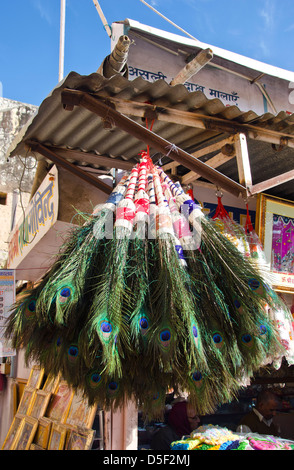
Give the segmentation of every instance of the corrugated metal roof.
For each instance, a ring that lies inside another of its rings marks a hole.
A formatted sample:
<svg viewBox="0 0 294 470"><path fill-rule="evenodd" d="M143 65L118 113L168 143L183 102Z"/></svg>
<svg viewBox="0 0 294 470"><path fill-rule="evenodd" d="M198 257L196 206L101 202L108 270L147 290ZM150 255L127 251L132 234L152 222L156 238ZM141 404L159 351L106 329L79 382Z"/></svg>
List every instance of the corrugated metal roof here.
<svg viewBox="0 0 294 470"><path fill-rule="evenodd" d="M148 103L160 106L198 113L208 116L220 117L231 122L242 124L250 123L259 127L286 133L294 136L294 115L289 115L285 112L281 112L276 116L270 113L259 116L253 111L242 112L237 106L226 106L218 99L209 100L201 91L189 92L184 85L169 86L164 80L149 82L140 77L130 81L119 75L107 80L96 72L86 77L72 71L64 80L57 85L41 104L36 114L21 131L8 150L7 157L27 154L26 140L36 140L46 145L89 153L97 157L97 163L89 165L101 168L107 168L99 163L99 154L132 162L139 159L139 153L146 149L146 145L135 138L115 127L110 130L105 129L103 120L86 109L77 106L71 112L64 110L61 99L61 93L66 88L74 89L98 94L104 97L113 97L135 102ZM294 169L294 150L286 147L280 151L275 151L270 144L249 139L248 143L250 160L254 184L285 172ZM170 142L191 153L213 139L225 137L223 133L160 121L155 121L152 131ZM294 200L294 190L292 182L275 187L267 192L270 194ZM218 169L233 180L238 181L238 173L235 158ZM136 122L146 125L142 118L132 117ZM77 164L88 165L86 156L84 162L78 161ZM151 155L156 154L160 158L155 149L150 148ZM178 170L183 174L186 170L182 167Z"/></svg>

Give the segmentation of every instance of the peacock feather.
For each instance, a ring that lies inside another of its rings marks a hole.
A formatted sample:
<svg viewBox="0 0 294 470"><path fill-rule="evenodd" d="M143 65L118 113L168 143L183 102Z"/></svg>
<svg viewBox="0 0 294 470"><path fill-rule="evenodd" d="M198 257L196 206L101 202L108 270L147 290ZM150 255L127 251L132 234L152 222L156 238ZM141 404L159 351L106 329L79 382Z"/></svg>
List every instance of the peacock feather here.
<svg viewBox="0 0 294 470"><path fill-rule="evenodd" d="M135 205L133 200L138 172L137 165L132 171L125 198L119 202L116 214L116 220L114 226L114 234L113 239L108 240L107 255L104 269L97 273L91 307L83 328L81 334L81 341L83 354L92 357L91 350L95 352L95 345L98 338L102 347L102 362L106 369L108 374L116 374L120 377L122 372L121 369L121 358L123 354L124 347L130 342L128 338L129 332L127 326L127 317L123 309L124 305L123 300L125 288L125 273L127 264L129 243L133 228L133 223L135 215Z"/></svg>

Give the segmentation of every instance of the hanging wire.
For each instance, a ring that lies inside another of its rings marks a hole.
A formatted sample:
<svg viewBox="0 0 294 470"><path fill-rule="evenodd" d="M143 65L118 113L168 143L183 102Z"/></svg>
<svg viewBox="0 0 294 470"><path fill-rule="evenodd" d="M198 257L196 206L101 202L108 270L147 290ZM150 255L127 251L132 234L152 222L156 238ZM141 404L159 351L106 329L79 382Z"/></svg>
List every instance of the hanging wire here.
<svg viewBox="0 0 294 470"><path fill-rule="evenodd" d="M104 29L105 29L109 37L112 38L112 29L110 25L108 23L105 17L100 5L97 0L93 0L93 2L99 15L101 20L103 24Z"/></svg>
<svg viewBox="0 0 294 470"><path fill-rule="evenodd" d="M178 29L191 38L196 41L198 41L197 39L186 31L170 20L153 7L143 0L140 0L142 3L148 7L153 11L171 24Z"/></svg>
<svg viewBox="0 0 294 470"><path fill-rule="evenodd" d="M27 244L28 244L32 243L35 238L37 234L36 232L35 234L31 241L25 239L25 210L22 199L22 191L23 193L21 186L23 181L24 175L26 170L30 171L36 168L37 164L37 160L36 156L32 156L28 157L28 153L31 149L28 149L25 156L23 161L19 155L18 154L18 158L23 166L23 169L19 183L18 188L20 200L20 204L22 209L23 215L23 221L24 221L23 225L22 230L20 230L22 237L23 242ZM27 164L27 160L28 162L29 158L34 158L35 160L34 165L32 166L28 166Z"/></svg>

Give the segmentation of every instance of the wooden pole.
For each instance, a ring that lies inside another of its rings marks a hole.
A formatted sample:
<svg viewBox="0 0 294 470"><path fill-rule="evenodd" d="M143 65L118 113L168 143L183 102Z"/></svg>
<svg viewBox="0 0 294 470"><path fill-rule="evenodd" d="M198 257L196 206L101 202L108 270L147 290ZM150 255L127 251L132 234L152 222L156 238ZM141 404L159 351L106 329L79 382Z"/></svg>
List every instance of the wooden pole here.
<svg viewBox="0 0 294 470"><path fill-rule="evenodd" d="M39 153L57 165L59 165L75 175L104 192L104 193L109 194L112 192L112 188L108 185L91 174L88 173L77 167L63 158L58 155L54 152L42 144L38 142L34 141L27 141L26 144L34 151Z"/></svg>
<svg viewBox="0 0 294 470"><path fill-rule="evenodd" d="M93 0L93 2L99 15L105 29L107 33L110 38L112 37L112 32L110 27L109 24L108 24L103 12L99 3L97 0Z"/></svg>
<svg viewBox="0 0 294 470"><path fill-rule="evenodd" d="M183 84L193 76L199 72L206 64L212 60L213 54L212 50L208 48L199 52L196 57L183 68L169 84L173 86L179 84Z"/></svg>
<svg viewBox="0 0 294 470"><path fill-rule="evenodd" d="M252 186L249 192L253 195L265 192L269 189L277 186L290 181L294 180L294 170L291 170L285 173L274 177L260 183L258 183Z"/></svg>
<svg viewBox="0 0 294 470"><path fill-rule="evenodd" d="M114 124L122 130L128 133L139 140L144 142L148 145L153 147L164 155L168 155L171 159L175 160L187 168L200 174L206 179L221 188L239 197L241 193L245 197L248 195L245 187L234 181L201 161L196 159L188 153L146 128L127 117L119 113L100 100L87 93L76 90L65 89L62 93L62 102L66 110L71 110L76 106L81 106L98 115L103 118L107 117L111 119Z"/></svg>
<svg viewBox="0 0 294 470"><path fill-rule="evenodd" d="M250 163L246 136L242 133L235 135L235 143L236 155L239 177L239 182L243 185L250 191L252 184L252 180Z"/></svg>

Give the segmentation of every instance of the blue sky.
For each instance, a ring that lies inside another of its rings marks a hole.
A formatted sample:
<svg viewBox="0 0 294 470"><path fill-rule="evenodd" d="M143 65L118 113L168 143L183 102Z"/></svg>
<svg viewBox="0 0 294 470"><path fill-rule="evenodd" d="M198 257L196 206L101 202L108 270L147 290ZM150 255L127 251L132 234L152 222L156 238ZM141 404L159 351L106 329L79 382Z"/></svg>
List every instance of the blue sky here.
<svg viewBox="0 0 294 470"><path fill-rule="evenodd" d="M293 53L294 35L294 0L146 0L165 16L201 41L289 70L294 71L294 57ZM38 106L58 82L60 0L0 0L0 79L4 97ZM65 56L64 74L75 71L81 74L89 74L96 71L103 59L110 51L110 41L92 0L66 0ZM181 34L178 30L138 0L99 0L100 5L109 24L129 18L151 26L175 33Z"/></svg>

